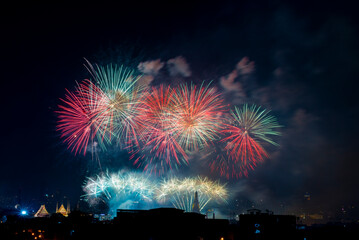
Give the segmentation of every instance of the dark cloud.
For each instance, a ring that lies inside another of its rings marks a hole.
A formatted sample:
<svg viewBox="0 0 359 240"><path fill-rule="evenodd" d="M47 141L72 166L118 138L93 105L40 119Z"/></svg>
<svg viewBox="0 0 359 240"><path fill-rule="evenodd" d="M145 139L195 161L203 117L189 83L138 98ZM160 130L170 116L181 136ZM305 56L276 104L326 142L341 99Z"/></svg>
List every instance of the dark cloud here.
<svg viewBox="0 0 359 240"><path fill-rule="evenodd" d="M164 66L164 63L159 59L155 59L157 60L153 60L142 62L141 61L137 67L139 71L143 73L143 74L139 80L139 83L146 86L149 86L154 79L155 77L158 73Z"/></svg>
<svg viewBox="0 0 359 240"><path fill-rule="evenodd" d="M243 80L248 77L249 74L253 73L254 69L254 62L249 62L248 58L244 56L237 64L234 70L226 76L222 76L220 79L220 84L221 86L224 90L227 96L225 97L228 99L233 99L229 102L233 102L235 104L245 103L247 96L240 80L244 81Z"/></svg>
<svg viewBox="0 0 359 240"><path fill-rule="evenodd" d="M190 77L192 73L190 69L189 65L184 57L180 56L167 60L167 67L169 72L171 76L175 76Z"/></svg>
<svg viewBox="0 0 359 240"><path fill-rule="evenodd" d="M142 62L140 62L138 66L139 71L145 74L152 75L157 75L159 71L163 68L164 64L160 59L155 59L157 60L153 60Z"/></svg>

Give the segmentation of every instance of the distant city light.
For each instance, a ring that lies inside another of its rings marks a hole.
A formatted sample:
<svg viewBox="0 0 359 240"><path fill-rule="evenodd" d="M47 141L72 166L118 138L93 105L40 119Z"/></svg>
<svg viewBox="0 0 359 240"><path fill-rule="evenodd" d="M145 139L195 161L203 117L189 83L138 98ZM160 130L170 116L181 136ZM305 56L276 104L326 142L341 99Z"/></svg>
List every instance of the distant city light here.
<svg viewBox="0 0 359 240"><path fill-rule="evenodd" d="M22 210L21 213L21 215L27 215L27 211L26 210Z"/></svg>
<svg viewBox="0 0 359 240"><path fill-rule="evenodd" d="M260 224L256 223L254 226L256 227L254 228L257 228L255 231L255 234L259 234L260 232L260 230L258 229L260 227Z"/></svg>

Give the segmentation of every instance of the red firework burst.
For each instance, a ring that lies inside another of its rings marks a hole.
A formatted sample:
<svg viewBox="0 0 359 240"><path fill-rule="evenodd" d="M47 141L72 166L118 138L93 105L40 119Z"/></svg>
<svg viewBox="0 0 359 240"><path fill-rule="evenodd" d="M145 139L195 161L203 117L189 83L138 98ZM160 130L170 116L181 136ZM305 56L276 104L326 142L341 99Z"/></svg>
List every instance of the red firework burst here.
<svg viewBox="0 0 359 240"><path fill-rule="evenodd" d="M214 88L210 88L209 85L205 86L203 84L199 87L192 84L190 88L186 85L181 85L174 93L174 97L173 97L175 106L171 120L171 128L179 144L185 149L190 151L197 150L209 145L210 142L217 139L222 126L222 117L224 113L225 106L223 104L223 100L218 92Z"/></svg>
<svg viewBox="0 0 359 240"><path fill-rule="evenodd" d="M226 178L247 176L249 170L253 170L260 163L264 161L269 156L261 144L265 142L277 146L278 144L271 139L270 136L277 136L281 134L276 129L281 127L273 116L268 115L269 112L254 105L250 106L246 104L241 108L235 107L230 116L228 121L232 124L225 124L226 128L221 132L226 136L220 142L224 145L224 149L228 156L227 158L220 154L218 155L217 160L210 164L212 171L220 171L221 176L226 176Z"/></svg>
<svg viewBox="0 0 359 240"><path fill-rule="evenodd" d="M264 160L268 156L266 152L262 146L258 143L250 136L248 131L239 127L228 125L228 128L222 131L224 133L229 133L230 135L221 141L228 141L225 148L230 158L236 165L239 161L243 166L247 166L253 169L256 164L256 162L260 162Z"/></svg>
<svg viewBox="0 0 359 240"><path fill-rule="evenodd" d="M173 129L171 128L173 119L173 114L175 106L173 100L173 91L169 86L165 88L162 84L159 88L152 87L151 92L147 94L142 103L140 116L141 128L141 141L143 145L142 149L136 152L142 155L135 160L134 163L139 166L143 166L145 171L153 172L160 174L164 172L168 169L176 168L183 163L187 164L188 158L185 152L173 136Z"/></svg>
<svg viewBox="0 0 359 240"><path fill-rule="evenodd" d="M78 85L74 93L67 90L67 93L64 99L60 99L65 105L59 105L58 118L57 130L61 132L61 138L64 138L64 142L68 144L68 148L71 148L71 151L75 151L75 154L83 150L83 154L85 155L89 140L94 138L101 124L97 118L98 112L101 111L103 100L102 91L95 86L91 81L86 80Z"/></svg>

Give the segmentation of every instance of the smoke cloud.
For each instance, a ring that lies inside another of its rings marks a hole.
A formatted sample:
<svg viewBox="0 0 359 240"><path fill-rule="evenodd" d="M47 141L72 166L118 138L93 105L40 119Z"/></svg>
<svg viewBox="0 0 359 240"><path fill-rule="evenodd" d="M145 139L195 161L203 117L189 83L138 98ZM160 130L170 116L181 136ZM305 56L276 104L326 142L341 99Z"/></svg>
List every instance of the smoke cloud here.
<svg viewBox="0 0 359 240"><path fill-rule="evenodd" d="M167 62L167 67L169 72L171 76L175 76L190 77L192 73L190 69L189 65L184 57L180 56L177 57L172 59L169 59Z"/></svg>

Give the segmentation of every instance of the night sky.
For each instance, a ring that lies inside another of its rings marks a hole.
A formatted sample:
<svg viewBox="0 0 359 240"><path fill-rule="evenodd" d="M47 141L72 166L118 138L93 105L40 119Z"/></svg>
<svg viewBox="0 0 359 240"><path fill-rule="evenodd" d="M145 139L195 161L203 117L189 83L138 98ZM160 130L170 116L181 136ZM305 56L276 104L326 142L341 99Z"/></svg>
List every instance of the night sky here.
<svg viewBox="0 0 359 240"><path fill-rule="evenodd" d="M280 147L271 149L271 158L261 165L246 178L230 181L237 196L255 202L264 201L260 207L278 210L279 204L285 204L285 211L294 211L301 207L305 192L311 193L310 209L314 212L321 210L335 212L343 206L359 206L358 153L358 118L357 83L359 75L358 15L350 2L341 1L337 3L304 1L289 3L278 1L220 1L213 3L198 1L191 3L172 1L165 3L131 1L120 5L86 3L79 7L62 4L40 4L3 7L1 11L1 96L1 145L0 196L14 196L20 193L24 202L29 202L47 193L58 191L67 196L75 203L83 193L81 187L86 176L94 170L96 163L88 156L76 156L68 150L56 130L56 111L66 93L65 89L74 90L76 82L91 77L84 66L85 58L94 63L104 64L112 62L136 68L142 62L154 60L165 63L169 60L181 56L188 65L187 72L175 75L167 65L153 75L152 85L175 80L187 82L213 81L231 104L254 103L271 110L283 127L281 136L278 140ZM101 158L107 166L131 165L125 155L102 154Z"/></svg>

